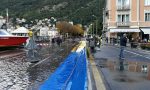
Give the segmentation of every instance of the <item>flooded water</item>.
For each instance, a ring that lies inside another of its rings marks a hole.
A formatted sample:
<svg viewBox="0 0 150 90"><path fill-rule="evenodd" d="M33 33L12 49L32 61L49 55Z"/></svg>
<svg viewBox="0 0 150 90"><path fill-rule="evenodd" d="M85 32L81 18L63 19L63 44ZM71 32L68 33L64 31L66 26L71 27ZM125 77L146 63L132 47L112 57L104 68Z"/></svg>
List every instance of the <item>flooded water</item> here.
<svg viewBox="0 0 150 90"><path fill-rule="evenodd" d="M70 43L69 44L63 43L61 47L56 45L57 46L51 47L42 47L42 48L39 52L40 57L41 57L39 62L34 63L30 63L28 59L25 55L20 55L16 57L2 58L0 58L0 90L38 90L39 86L51 75L54 71L64 60L67 56L73 47L75 45Z"/></svg>
<svg viewBox="0 0 150 90"><path fill-rule="evenodd" d="M106 85L108 85L109 89L112 90L150 90L147 88L150 88L150 62L141 62L122 60L109 60L102 58L98 60L96 60L97 64L98 67L101 68L101 72L103 73Z"/></svg>
<svg viewBox="0 0 150 90"><path fill-rule="evenodd" d="M51 53L48 59L44 60L43 62L36 65L34 64L30 66L30 69L29 67L27 71L29 78L29 82L31 82L31 83L28 88L28 90L38 90L39 86L47 79L63 61L67 56L73 47L73 45L69 45L67 48L66 45L62 45L61 47L56 47L58 46L51 48L49 53Z"/></svg>

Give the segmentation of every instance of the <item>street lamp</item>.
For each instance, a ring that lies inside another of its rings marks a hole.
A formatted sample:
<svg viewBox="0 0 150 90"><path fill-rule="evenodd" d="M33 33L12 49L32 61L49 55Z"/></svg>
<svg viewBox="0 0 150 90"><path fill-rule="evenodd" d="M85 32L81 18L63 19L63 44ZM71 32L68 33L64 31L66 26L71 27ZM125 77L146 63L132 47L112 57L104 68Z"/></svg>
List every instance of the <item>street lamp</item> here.
<svg viewBox="0 0 150 90"><path fill-rule="evenodd" d="M90 24L91 28L90 26L91 30L91 33L93 37L93 26L92 25L94 24Z"/></svg>
<svg viewBox="0 0 150 90"><path fill-rule="evenodd" d="M96 21L95 19L96 26L95 24L96 32L96 36L97 34L97 23L98 21L97 16L93 15L91 16L94 17L95 17ZM94 26L93 25L93 27L94 27Z"/></svg>
<svg viewBox="0 0 150 90"><path fill-rule="evenodd" d="M103 8L103 33L105 30L105 22L106 12L105 8Z"/></svg>

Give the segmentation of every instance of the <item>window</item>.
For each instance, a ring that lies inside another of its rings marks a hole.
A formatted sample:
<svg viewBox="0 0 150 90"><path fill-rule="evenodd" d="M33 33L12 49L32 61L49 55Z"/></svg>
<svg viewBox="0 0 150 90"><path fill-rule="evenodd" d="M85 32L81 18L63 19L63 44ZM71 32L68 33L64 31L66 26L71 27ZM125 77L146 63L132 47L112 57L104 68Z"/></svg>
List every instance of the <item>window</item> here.
<svg viewBox="0 0 150 90"><path fill-rule="evenodd" d="M147 5L145 6L150 5L150 0L145 0L145 5Z"/></svg>
<svg viewBox="0 0 150 90"><path fill-rule="evenodd" d="M126 15L126 22L129 22L129 15Z"/></svg>
<svg viewBox="0 0 150 90"><path fill-rule="evenodd" d="M117 6L120 7L129 7L130 3L130 0L118 0Z"/></svg>
<svg viewBox="0 0 150 90"><path fill-rule="evenodd" d="M121 17L121 15L118 15L118 22L122 22Z"/></svg>
<svg viewBox="0 0 150 90"><path fill-rule="evenodd" d="M125 6L129 6L129 0L122 0L122 5Z"/></svg>
<svg viewBox="0 0 150 90"><path fill-rule="evenodd" d="M118 22L129 22L129 14L121 14L123 15L118 15Z"/></svg>
<svg viewBox="0 0 150 90"><path fill-rule="evenodd" d="M122 5L122 0L118 0L118 7L121 7Z"/></svg>
<svg viewBox="0 0 150 90"><path fill-rule="evenodd" d="M146 12L145 15L145 21L150 21L150 12Z"/></svg>

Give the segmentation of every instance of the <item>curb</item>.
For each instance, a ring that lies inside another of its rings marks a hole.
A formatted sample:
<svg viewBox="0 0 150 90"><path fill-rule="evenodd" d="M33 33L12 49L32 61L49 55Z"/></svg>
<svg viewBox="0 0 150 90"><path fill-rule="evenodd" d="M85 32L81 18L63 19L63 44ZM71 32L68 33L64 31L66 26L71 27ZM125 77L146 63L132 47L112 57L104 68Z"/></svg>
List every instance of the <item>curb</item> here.
<svg viewBox="0 0 150 90"><path fill-rule="evenodd" d="M103 78L102 78L102 73L98 71L98 69L94 60L94 57L91 54L88 47L89 57L88 60L89 60L89 62L91 64L91 68L92 69L91 72L93 74L93 78L94 78L95 82L96 85L95 85L97 90L106 90L106 87L104 83ZM90 83L89 83L90 84ZM90 86L91 86L91 85Z"/></svg>

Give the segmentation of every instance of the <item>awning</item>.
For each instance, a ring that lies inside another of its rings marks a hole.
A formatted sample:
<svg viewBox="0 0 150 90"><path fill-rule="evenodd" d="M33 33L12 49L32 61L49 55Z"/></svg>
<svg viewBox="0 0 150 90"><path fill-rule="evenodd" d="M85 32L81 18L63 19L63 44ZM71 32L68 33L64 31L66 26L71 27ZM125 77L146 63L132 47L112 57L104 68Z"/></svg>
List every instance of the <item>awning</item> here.
<svg viewBox="0 0 150 90"><path fill-rule="evenodd" d="M140 30L138 29L110 29L110 32L140 32Z"/></svg>
<svg viewBox="0 0 150 90"><path fill-rule="evenodd" d="M145 34L150 34L150 28L143 28L141 29L144 33Z"/></svg>

